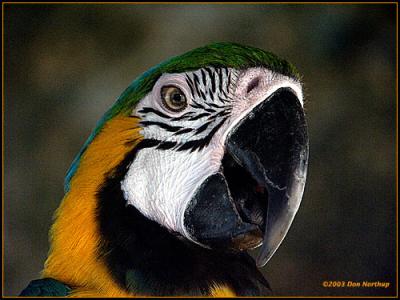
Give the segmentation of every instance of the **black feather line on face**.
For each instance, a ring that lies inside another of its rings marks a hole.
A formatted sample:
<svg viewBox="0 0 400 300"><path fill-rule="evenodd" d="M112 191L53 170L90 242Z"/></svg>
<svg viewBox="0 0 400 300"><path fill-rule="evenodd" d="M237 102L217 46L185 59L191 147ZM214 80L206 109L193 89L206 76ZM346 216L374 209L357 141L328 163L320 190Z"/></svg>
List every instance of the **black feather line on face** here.
<svg viewBox="0 0 400 300"><path fill-rule="evenodd" d="M227 109L223 106L220 106L216 104L212 103L209 103L208 105L215 108L220 109Z"/></svg>
<svg viewBox="0 0 400 300"><path fill-rule="evenodd" d="M209 125L213 123L211 120L210 122L208 122L204 124L198 128L196 129L195 134L196 135L197 135L202 132L206 130L207 129Z"/></svg>
<svg viewBox="0 0 400 300"><path fill-rule="evenodd" d="M98 251L98 258L104 262L111 275L120 287L129 293L147 296L210 296L212 289L216 285L230 287L238 296L261 296L270 294L268 282L264 278L257 268L253 259L245 252L229 253L202 248L180 236L172 233L161 225L145 217L133 206L127 204L121 189L121 183L140 150L159 145L159 141L145 139L140 142L134 150L127 154L124 160L106 176L106 180L99 188L96 196L98 200L96 214L101 236Z"/></svg>
<svg viewBox="0 0 400 300"><path fill-rule="evenodd" d="M191 121L197 120L199 119L210 115L210 113L206 112L204 113L202 113L194 116L188 119Z"/></svg>
<svg viewBox="0 0 400 300"><path fill-rule="evenodd" d="M179 135L193 131L195 131L195 136L207 130L210 125L214 122L217 117L224 117L205 137L201 139L191 140L183 143L183 144L176 141L166 141L154 140L152 147L163 150L171 149L175 147L177 151L181 151L188 150L191 152L202 149L208 145L216 132L224 123L228 119L227 115L230 113L230 109L226 110L227 111L222 111L208 118L208 122L207 122L196 129L190 128L186 128L179 126L172 126L165 124L161 122L147 121L142 121L141 125L145 126L149 126L153 125L164 129L170 132L175 132L174 135ZM210 113L205 113L192 117L190 117L189 120L196 120L210 115ZM215 110L209 109L209 111L215 112Z"/></svg>
<svg viewBox="0 0 400 300"><path fill-rule="evenodd" d="M140 110L137 112L145 115L147 115L149 113L153 113L161 117L166 119L170 119L171 117L161 112L150 107L145 107Z"/></svg>
<svg viewBox="0 0 400 300"><path fill-rule="evenodd" d="M212 91L210 90L208 90L208 94L209 94L212 101L214 101L214 96Z"/></svg>
<svg viewBox="0 0 400 300"><path fill-rule="evenodd" d="M213 72L210 68L206 67L205 70L208 72L211 83L211 89L212 93L215 93L216 89L215 72Z"/></svg>
<svg viewBox="0 0 400 300"><path fill-rule="evenodd" d="M145 139L145 141L151 141L151 143L146 144L146 148L150 148L152 147L163 150L170 149L176 147L178 147L174 150L179 151L190 150L190 152L203 149L205 147L210 143L212 138L216 132L224 123L229 117L224 117L204 138L200 139L191 140L184 143L179 143L175 141L162 141L154 139ZM213 121L209 121L201 126L196 130L195 135L199 134L207 129L209 125L213 123ZM174 135L177 135L192 131L195 129L189 128L183 128L182 130L175 133Z"/></svg>
<svg viewBox="0 0 400 300"><path fill-rule="evenodd" d="M188 112L178 117L172 117L165 114L153 108L149 107L145 107L137 112L143 114L142 120L143 119L147 116L148 113L153 113L161 117L162 118L172 121L179 121L187 119L193 115L194 114L196 113L192 112ZM140 118L136 116L131 116L129 117L133 117ZM143 122L149 122L144 120L142 123L143 125Z"/></svg>
<svg viewBox="0 0 400 300"><path fill-rule="evenodd" d="M217 111L211 108L203 108L204 110L211 113L215 113Z"/></svg>
<svg viewBox="0 0 400 300"><path fill-rule="evenodd" d="M204 108L204 107L195 101L193 100L191 104L190 105L191 107L196 108L200 108L200 109Z"/></svg>
<svg viewBox="0 0 400 300"><path fill-rule="evenodd" d="M151 121L141 121L140 124L146 126L154 125L164 129L167 131L171 132L175 132L182 129L184 128L180 126L171 126L167 124L161 122Z"/></svg>
<svg viewBox="0 0 400 300"><path fill-rule="evenodd" d="M212 138L216 132L224 123L228 118L229 117L225 117L219 124L215 126L203 140L204 144L203 147L207 146L210 142Z"/></svg>
<svg viewBox="0 0 400 300"><path fill-rule="evenodd" d="M218 97L221 102L224 103L228 102L228 100L224 98L223 98L220 96Z"/></svg>
<svg viewBox="0 0 400 300"><path fill-rule="evenodd" d="M157 147L157 149L165 150L170 149L176 146L177 144L177 142L173 141L164 141L160 143Z"/></svg>
<svg viewBox="0 0 400 300"><path fill-rule="evenodd" d="M172 121L176 121L185 120L187 119L195 113L193 112L188 112L178 117L175 117L170 120Z"/></svg>
<svg viewBox="0 0 400 300"><path fill-rule="evenodd" d="M189 86L191 93L191 97L193 98L195 97L194 92L194 84L191 78L186 74L185 77L188 87Z"/></svg>
<svg viewBox="0 0 400 300"><path fill-rule="evenodd" d="M217 118L229 115L230 114L230 110L225 110L227 111L222 111L209 117L209 118L206 119L208 120L215 120Z"/></svg>
<svg viewBox="0 0 400 300"><path fill-rule="evenodd" d="M206 99L206 96L202 90L200 90L200 92L202 99Z"/></svg>
<svg viewBox="0 0 400 300"><path fill-rule="evenodd" d="M227 98L228 98L228 96L226 92L222 89L221 91L224 97Z"/></svg>
<svg viewBox="0 0 400 300"><path fill-rule="evenodd" d="M231 84L231 74L229 71L228 76L227 89L227 91L230 86Z"/></svg>
<svg viewBox="0 0 400 300"><path fill-rule="evenodd" d="M207 81L206 80L206 74L204 70L205 69L201 69L202 81L204 86L206 86Z"/></svg>
<svg viewBox="0 0 400 300"><path fill-rule="evenodd" d="M223 84L222 86L223 82L223 78L222 69L218 69L217 74L218 72L219 80L219 91L223 91Z"/></svg>
<svg viewBox="0 0 400 300"><path fill-rule="evenodd" d="M224 123L227 119L227 117L224 118L224 119L209 132L207 136L201 139L188 141L180 146L175 150L180 151L189 150L192 152L196 150L200 150L207 146L216 132Z"/></svg>
<svg viewBox="0 0 400 300"><path fill-rule="evenodd" d="M215 126L204 138L200 139L191 140L184 143L179 143L175 141L162 141L154 139L145 139L147 142L143 148L156 148L162 150L172 149L177 146L176 151L180 151L189 150L191 152L202 149L208 145L216 132L223 124L227 120L226 116L222 121ZM207 129L209 125L215 121L209 121L200 127L195 131L195 135L199 134ZM189 128L183 128L173 135L178 135L190 132L195 129Z"/></svg>
<svg viewBox="0 0 400 300"><path fill-rule="evenodd" d="M195 129L189 128L185 128L173 134L175 135L179 135L191 132Z"/></svg>
<svg viewBox="0 0 400 300"><path fill-rule="evenodd" d="M200 98L199 82L200 83L198 76L195 74L193 74L194 83L195 89L197 93L197 94Z"/></svg>

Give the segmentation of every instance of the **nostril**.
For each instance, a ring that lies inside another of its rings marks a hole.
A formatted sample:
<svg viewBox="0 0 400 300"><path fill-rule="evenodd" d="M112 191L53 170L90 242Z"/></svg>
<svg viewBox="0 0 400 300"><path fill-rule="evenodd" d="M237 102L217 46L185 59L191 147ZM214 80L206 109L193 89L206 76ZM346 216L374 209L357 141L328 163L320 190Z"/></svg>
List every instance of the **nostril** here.
<svg viewBox="0 0 400 300"><path fill-rule="evenodd" d="M248 85L247 89L247 93L251 92L254 89L258 86L260 82L260 78L259 77L255 77L257 78L252 79Z"/></svg>

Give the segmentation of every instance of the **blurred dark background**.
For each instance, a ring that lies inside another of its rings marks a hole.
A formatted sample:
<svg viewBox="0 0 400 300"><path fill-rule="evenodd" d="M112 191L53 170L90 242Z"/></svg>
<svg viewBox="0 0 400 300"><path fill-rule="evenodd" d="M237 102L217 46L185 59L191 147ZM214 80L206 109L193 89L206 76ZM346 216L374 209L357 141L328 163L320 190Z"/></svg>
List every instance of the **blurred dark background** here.
<svg viewBox="0 0 400 300"><path fill-rule="evenodd" d="M288 235L272 259L263 270L276 295L395 295L396 257L395 253L396 211L395 159L396 119L396 9L395 5L179 5L16 5L6 4L4 8L4 50L5 70L4 129L5 136L4 197L5 219L4 295L16 295L33 279L38 278L48 251L48 232L54 212L63 196L63 180L69 165L100 117L137 75L167 58L214 41L231 41L247 44L271 51L293 63L303 75L310 140L309 176L302 204ZM332 289L322 287L323 280L386 281L391 283L390 289L376 288Z"/></svg>

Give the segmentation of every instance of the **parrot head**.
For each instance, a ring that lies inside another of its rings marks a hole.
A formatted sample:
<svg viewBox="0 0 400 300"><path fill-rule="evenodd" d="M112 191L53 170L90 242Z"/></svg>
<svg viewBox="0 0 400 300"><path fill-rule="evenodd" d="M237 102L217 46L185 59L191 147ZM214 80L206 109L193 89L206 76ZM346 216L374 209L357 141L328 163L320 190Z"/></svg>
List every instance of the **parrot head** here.
<svg viewBox="0 0 400 300"><path fill-rule="evenodd" d="M87 192L95 195L95 221L101 237L96 247L114 268L119 270L126 264L137 266L145 263L136 261L128 254L131 248L141 249L151 255L157 247L166 247L166 241L175 240L193 248L222 253L238 253L261 246L257 262L258 267L265 265L282 242L300 205L306 179L308 156L308 139L303 104L303 95L298 73L292 65L270 53L256 48L230 43L217 43L196 49L168 60L146 72L133 82L104 116L74 161L66 179L66 195L75 193L82 199ZM162 238L156 241L155 232L162 232ZM146 250L145 243L151 243L152 248ZM129 276L138 277L137 273L131 272ZM126 283L126 273L121 281ZM166 264L161 258L158 263Z"/></svg>

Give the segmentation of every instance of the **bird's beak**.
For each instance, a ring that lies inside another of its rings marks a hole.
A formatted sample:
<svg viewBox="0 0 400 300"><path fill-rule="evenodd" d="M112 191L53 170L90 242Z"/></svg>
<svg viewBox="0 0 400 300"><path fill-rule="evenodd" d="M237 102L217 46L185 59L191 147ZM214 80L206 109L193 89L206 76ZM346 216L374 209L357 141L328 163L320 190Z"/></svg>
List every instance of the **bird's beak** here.
<svg viewBox="0 0 400 300"><path fill-rule="evenodd" d="M231 133L227 140L227 153L232 156L236 163L246 170L257 184L255 197L252 198L255 203L259 202L257 209L245 211L251 204L248 199L237 204L238 210L243 213L250 223L256 224L262 227L263 235L262 247L257 260L257 265L261 267L265 265L275 252L281 243L289 229L301 202L306 179L308 159L308 140L306 124L303 109L299 100L290 89L280 89L264 101L245 117ZM258 219L253 216L256 212L262 217Z"/></svg>
<svg viewBox="0 0 400 300"><path fill-rule="evenodd" d="M307 128L303 108L295 93L290 88L281 88L259 104L238 123L228 134L225 145L225 153L220 172L211 176L204 182L196 193L194 203L197 209L192 209L189 218L189 224L193 224L191 232L201 243L213 246L227 245L229 240L229 247L241 250L256 247L262 245L257 261L259 267L264 266L276 251L288 231L301 202L306 179L308 159L308 143Z"/></svg>

